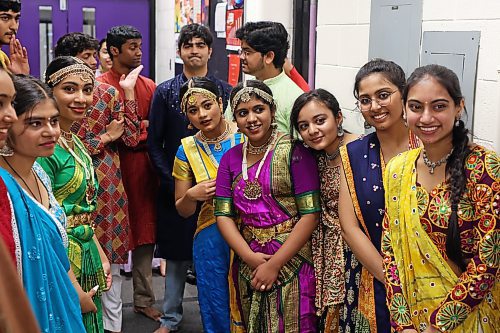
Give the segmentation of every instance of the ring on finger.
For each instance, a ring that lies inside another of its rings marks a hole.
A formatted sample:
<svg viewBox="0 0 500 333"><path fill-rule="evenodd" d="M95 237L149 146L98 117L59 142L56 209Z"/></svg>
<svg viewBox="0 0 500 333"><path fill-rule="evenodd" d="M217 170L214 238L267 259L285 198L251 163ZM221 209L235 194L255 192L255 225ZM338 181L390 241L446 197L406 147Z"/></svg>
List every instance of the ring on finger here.
<svg viewBox="0 0 500 333"><path fill-rule="evenodd" d="M264 285L261 285L260 289L263 290L267 289L266 288L266 285L262 284Z"/></svg>

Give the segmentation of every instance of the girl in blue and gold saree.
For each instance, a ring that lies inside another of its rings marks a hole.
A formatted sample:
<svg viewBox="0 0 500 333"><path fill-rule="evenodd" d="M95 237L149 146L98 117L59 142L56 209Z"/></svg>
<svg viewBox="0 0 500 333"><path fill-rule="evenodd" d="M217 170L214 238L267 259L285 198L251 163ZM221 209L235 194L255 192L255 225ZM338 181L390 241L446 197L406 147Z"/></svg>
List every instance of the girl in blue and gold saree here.
<svg viewBox="0 0 500 333"><path fill-rule="evenodd" d="M499 282L500 250L500 159L497 153L469 142L468 131L462 118L465 108L458 78L454 72L444 66L428 65L416 69L409 78L403 97L406 107L408 125L416 133L423 143L423 148L406 152L395 158L388 164L384 180L386 191L386 217L384 221L383 248L387 290L387 298L393 326L399 331L432 333L437 332L472 333L498 333L500 321L500 286Z"/></svg>
<svg viewBox="0 0 500 333"><path fill-rule="evenodd" d="M190 124L200 131L195 135L184 138L178 150L174 161L173 176L175 180L175 190L176 208L181 216L188 217L196 213L197 205L201 204L193 245L193 258L197 274L198 297L204 332L230 332L230 304L228 278L230 262L230 252L229 247L217 228L212 198L215 193L215 181L220 160L229 149L242 142L244 137L241 133L234 134L222 114L222 100L216 84L206 78L200 77L192 77L180 89L181 109L186 114Z"/></svg>
<svg viewBox="0 0 500 333"><path fill-rule="evenodd" d="M287 135L277 132L273 120L275 108L271 90L261 81L248 81L235 87L231 94L231 105L238 128L249 140L229 150L222 158L217 175L215 215L219 229L235 253L235 259L231 274L236 291L236 299L245 332L317 332L317 319L315 313L315 281L310 239L313 230L317 227L320 209L319 196L319 181L316 161L310 152L301 144L295 144Z"/></svg>
<svg viewBox="0 0 500 333"><path fill-rule="evenodd" d="M384 203L383 172L385 163L399 153L415 147L418 141L405 126L402 117L403 112L402 93L405 83L405 75L401 67L390 61L375 59L364 65L356 76L354 89L358 107L364 117L366 126L375 128L375 132L353 141L340 149L342 163L339 204L339 213L344 238L348 246L345 251L346 283L346 299L341 313L340 324L341 332L371 332L390 333L389 312L384 298L386 298L381 250L382 221L384 214Z"/></svg>
<svg viewBox="0 0 500 333"><path fill-rule="evenodd" d="M75 278L70 266L66 251L68 244L68 238L65 230L66 218L61 208L53 196L49 179L43 170L35 161L39 156L49 156L53 153L56 141L59 136L58 117L59 113L47 87L36 78L15 78L16 98L14 103L18 119L12 125L8 133L8 142L0 152L0 175L5 185L8 195L9 203L7 207L11 216L10 225L0 225L3 239L6 235L13 240L16 266L32 308L42 332L85 332L82 319L79 297L83 307L92 306L91 295L85 295L77 283L73 283Z"/></svg>

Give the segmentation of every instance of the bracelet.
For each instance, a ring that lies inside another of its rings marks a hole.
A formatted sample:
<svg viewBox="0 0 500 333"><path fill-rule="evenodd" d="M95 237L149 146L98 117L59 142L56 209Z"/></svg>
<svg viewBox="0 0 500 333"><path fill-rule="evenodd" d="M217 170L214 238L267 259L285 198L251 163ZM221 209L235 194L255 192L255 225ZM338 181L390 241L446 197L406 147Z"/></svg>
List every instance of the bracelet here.
<svg viewBox="0 0 500 333"><path fill-rule="evenodd" d="M113 137L107 132L105 132L104 135L107 135L112 143L113 140L114 141Z"/></svg>

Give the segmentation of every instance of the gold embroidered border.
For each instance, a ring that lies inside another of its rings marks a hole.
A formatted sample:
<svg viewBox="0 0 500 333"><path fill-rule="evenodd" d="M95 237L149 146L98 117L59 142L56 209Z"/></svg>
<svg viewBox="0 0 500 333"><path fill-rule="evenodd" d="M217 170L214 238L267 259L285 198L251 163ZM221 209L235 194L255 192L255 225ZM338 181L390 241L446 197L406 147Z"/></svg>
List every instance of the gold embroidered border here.
<svg viewBox="0 0 500 333"><path fill-rule="evenodd" d="M296 201L298 209L300 214L308 214L318 212L322 211L321 210L320 194L319 191L309 191L296 196Z"/></svg>
<svg viewBox="0 0 500 333"><path fill-rule="evenodd" d="M220 197L215 197L214 200L214 215L217 216L226 216L233 217L236 215L235 212L232 198Z"/></svg>
<svg viewBox="0 0 500 333"><path fill-rule="evenodd" d="M346 180L351 197L356 215L365 232L366 236L371 240L368 230L365 223L357 197L353 174L351 169L350 164L349 156L347 151L347 147L345 145L340 148L340 153L345 175L346 176Z"/></svg>

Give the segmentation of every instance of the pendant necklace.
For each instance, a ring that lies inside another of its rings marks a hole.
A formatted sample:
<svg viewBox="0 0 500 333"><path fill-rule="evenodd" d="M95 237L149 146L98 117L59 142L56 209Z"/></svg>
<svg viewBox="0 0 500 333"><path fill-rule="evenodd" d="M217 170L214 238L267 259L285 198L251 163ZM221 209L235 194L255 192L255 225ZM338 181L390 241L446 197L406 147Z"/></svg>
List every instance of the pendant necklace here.
<svg viewBox="0 0 500 333"><path fill-rule="evenodd" d="M262 146L258 148L265 146L267 143L267 148L263 157L259 163L257 171L253 180L251 182L248 178L248 171L247 154L248 140L244 142L243 148L242 171L242 177L245 182L245 186L243 192L245 198L249 200L255 200L262 196L262 188L260 184L258 179L260 172L267 157L273 145L274 141L276 137L276 131L273 130L271 135L272 139L267 142Z"/></svg>
<svg viewBox="0 0 500 333"><path fill-rule="evenodd" d="M437 166L438 167L447 161L447 160L451 155L453 151L453 147L452 150L445 156L439 160L435 162L430 161L427 156L425 148L423 151L423 160L428 169L430 174L434 174L434 170Z"/></svg>
<svg viewBox="0 0 500 333"><path fill-rule="evenodd" d="M9 167L15 174L23 183L31 194L35 200L39 201L42 205L44 205L43 200L41 193L40 187L39 186L37 177L32 168L31 171L34 177L39 195L38 198L24 179L12 166L7 159L3 156L2 157Z"/></svg>
<svg viewBox="0 0 500 333"><path fill-rule="evenodd" d="M215 138L211 139L205 136L202 131L199 131L199 135L202 141L202 142L206 142L208 144L215 144L214 149L217 153L218 152L222 151L222 146L221 142L228 136L230 132L230 128L229 124L225 121L225 129L222 134Z"/></svg>
<svg viewBox="0 0 500 333"><path fill-rule="evenodd" d="M89 168L87 164L83 161L69 145L65 137L60 136L59 140L64 148L73 156L75 160L83 169L85 174L86 184L86 201L89 206L92 202L95 194L94 182L95 183L94 175L92 171L92 167ZM88 155L83 147L82 148L76 139L75 144L92 166L92 158Z"/></svg>
<svg viewBox="0 0 500 333"><path fill-rule="evenodd" d="M343 137L342 137L337 148L333 153L334 154L329 154L325 152L326 156L328 161L332 161L339 156L340 152L340 149L343 144Z"/></svg>

